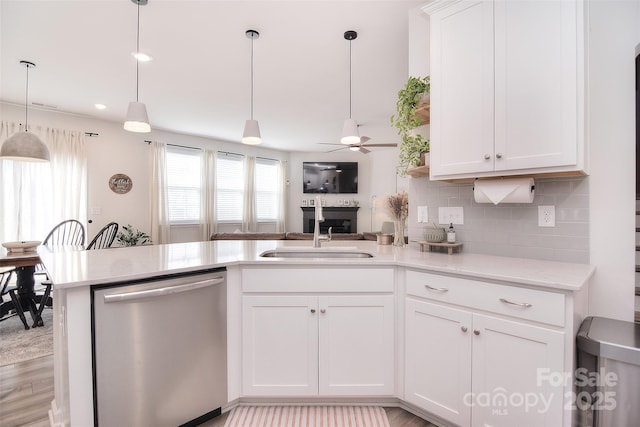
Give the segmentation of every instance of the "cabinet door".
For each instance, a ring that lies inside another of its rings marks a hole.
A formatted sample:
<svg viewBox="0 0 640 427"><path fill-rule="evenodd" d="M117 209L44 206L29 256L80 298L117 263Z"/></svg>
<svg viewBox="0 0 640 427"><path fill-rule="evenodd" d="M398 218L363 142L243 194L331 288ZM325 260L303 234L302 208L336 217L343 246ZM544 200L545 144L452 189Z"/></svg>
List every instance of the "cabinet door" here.
<svg viewBox="0 0 640 427"><path fill-rule="evenodd" d="M577 164L578 119L578 70L577 49L578 43L577 14L577 0L551 1L526 0L522 1L511 1L497 0L495 7L495 171L573 165Z"/></svg>
<svg viewBox="0 0 640 427"><path fill-rule="evenodd" d="M393 395L395 390L394 383L394 297L390 296L319 296L320 317L319 322L319 374L320 382L319 389L321 395Z"/></svg>
<svg viewBox="0 0 640 427"><path fill-rule="evenodd" d="M405 309L405 348L405 400L446 420L461 426L470 426L471 407L464 404L464 396L471 392L472 315L468 312L449 308L407 298Z"/></svg>
<svg viewBox="0 0 640 427"><path fill-rule="evenodd" d="M289 395L293 396L304 395L316 395L318 391L317 357L318 353L318 328L317 297L307 296L283 296L243 296L243 391L245 395Z"/></svg>
<svg viewBox="0 0 640 427"><path fill-rule="evenodd" d="M470 402L474 404L472 417L474 426L510 427L514 426L527 427L554 427L561 426L563 422L563 387L557 376L564 373L563 355L564 333L543 328L481 315L474 315L473 358L472 372L473 396Z"/></svg>
<svg viewBox="0 0 640 427"><path fill-rule="evenodd" d="M431 176L490 171L494 170L494 111L493 28L493 4L489 1L466 1L430 13L431 23L431 160Z"/></svg>

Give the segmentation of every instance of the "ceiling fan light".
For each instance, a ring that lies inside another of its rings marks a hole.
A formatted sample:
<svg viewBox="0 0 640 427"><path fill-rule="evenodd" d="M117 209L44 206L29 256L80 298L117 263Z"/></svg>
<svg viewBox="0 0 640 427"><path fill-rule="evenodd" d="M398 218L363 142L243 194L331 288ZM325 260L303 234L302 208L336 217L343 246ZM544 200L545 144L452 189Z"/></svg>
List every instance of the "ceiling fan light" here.
<svg viewBox="0 0 640 427"><path fill-rule="evenodd" d="M250 119L245 122L245 125L242 139L242 143L249 145L258 145L262 143L258 121Z"/></svg>
<svg viewBox="0 0 640 427"><path fill-rule="evenodd" d="M149 133L151 130L145 104L140 102L135 102L133 101L129 103L128 110L125 123L124 124L124 129L128 131L142 133Z"/></svg>
<svg viewBox="0 0 640 427"><path fill-rule="evenodd" d="M360 143L360 138L356 121L353 119L345 119L342 132L341 143L344 144L351 145Z"/></svg>
<svg viewBox="0 0 640 427"><path fill-rule="evenodd" d="M11 160L15 160L39 162L46 162L50 161L50 154L46 144L42 141L35 134L24 131L26 132L17 132L4 141L0 150L0 157Z"/></svg>
<svg viewBox="0 0 640 427"><path fill-rule="evenodd" d="M354 151L360 151L360 146L357 146L353 145L349 147L349 150Z"/></svg>

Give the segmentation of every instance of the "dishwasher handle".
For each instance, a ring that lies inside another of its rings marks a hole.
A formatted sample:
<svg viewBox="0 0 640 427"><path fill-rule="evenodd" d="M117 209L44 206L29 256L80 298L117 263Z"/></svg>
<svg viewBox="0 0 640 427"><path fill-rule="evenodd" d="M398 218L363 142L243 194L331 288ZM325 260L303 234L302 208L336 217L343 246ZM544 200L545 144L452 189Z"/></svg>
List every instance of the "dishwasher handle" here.
<svg viewBox="0 0 640 427"><path fill-rule="evenodd" d="M107 303L130 301L146 298L149 298L163 296L190 291L206 287L221 284L226 280L223 276L196 282L173 286L169 286L147 290L121 293L104 295L104 302Z"/></svg>

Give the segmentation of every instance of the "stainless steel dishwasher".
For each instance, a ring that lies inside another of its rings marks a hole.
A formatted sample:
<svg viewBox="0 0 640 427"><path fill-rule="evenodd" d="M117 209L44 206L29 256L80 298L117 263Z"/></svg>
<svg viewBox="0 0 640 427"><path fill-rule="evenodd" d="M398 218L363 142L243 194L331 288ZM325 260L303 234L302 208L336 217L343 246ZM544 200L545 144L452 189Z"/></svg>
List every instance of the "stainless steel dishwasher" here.
<svg viewBox="0 0 640 427"><path fill-rule="evenodd" d="M96 426L195 426L220 414L222 405L227 402L226 321L226 269L212 269L187 274L157 277L131 282L91 286L92 314L92 339L94 386L94 422Z"/></svg>

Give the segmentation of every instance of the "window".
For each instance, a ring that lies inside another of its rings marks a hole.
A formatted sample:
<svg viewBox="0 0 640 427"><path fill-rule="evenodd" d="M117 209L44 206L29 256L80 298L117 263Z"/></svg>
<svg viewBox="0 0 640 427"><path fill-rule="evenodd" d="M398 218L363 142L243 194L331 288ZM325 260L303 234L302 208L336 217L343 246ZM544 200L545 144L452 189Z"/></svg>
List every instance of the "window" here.
<svg viewBox="0 0 640 427"><path fill-rule="evenodd" d="M218 222L235 222L242 223L243 219L244 201L244 156L225 153L219 153L216 162L216 187L217 192L216 209L216 214Z"/></svg>
<svg viewBox="0 0 640 427"><path fill-rule="evenodd" d="M201 202L201 151L196 149L191 149L173 146L167 146L166 156L167 170L168 214L170 224L192 224L200 222Z"/></svg>
<svg viewBox="0 0 640 427"><path fill-rule="evenodd" d="M269 159L256 158L254 183L256 202L256 220L259 222L276 222L279 217L279 204L281 188L280 166L278 161Z"/></svg>

